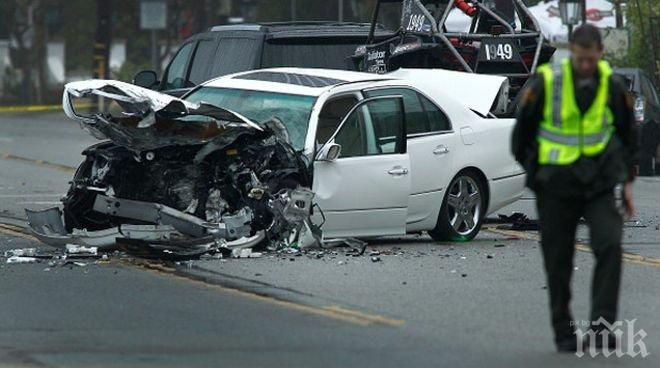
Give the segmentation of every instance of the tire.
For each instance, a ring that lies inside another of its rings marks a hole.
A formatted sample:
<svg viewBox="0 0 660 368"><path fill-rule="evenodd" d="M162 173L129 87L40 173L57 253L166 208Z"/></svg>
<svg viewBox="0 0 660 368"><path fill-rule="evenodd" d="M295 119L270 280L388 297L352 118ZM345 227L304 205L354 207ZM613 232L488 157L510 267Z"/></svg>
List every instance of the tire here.
<svg viewBox="0 0 660 368"><path fill-rule="evenodd" d="M657 172L656 167L658 163L656 161L658 142L660 138L660 129L654 121L648 121L643 126L640 132L640 143L638 161L639 176L655 176Z"/></svg>
<svg viewBox="0 0 660 368"><path fill-rule="evenodd" d="M651 155L650 153L643 153L639 159L639 176L655 176L656 170L655 155Z"/></svg>
<svg viewBox="0 0 660 368"><path fill-rule="evenodd" d="M427 232L435 241L468 241L474 238L480 230L484 217L486 202L486 194L485 185L480 178L474 172L468 171L463 171L456 176L451 182L446 191L435 228Z"/></svg>

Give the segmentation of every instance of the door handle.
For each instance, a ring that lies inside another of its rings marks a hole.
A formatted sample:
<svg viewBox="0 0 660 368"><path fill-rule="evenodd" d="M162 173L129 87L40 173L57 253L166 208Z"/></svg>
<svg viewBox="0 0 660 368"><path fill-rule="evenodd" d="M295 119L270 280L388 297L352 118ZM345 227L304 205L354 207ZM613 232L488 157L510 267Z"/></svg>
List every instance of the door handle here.
<svg viewBox="0 0 660 368"><path fill-rule="evenodd" d="M441 155L449 153L449 149L447 147L443 145L439 145L434 149L433 154L437 155Z"/></svg>
<svg viewBox="0 0 660 368"><path fill-rule="evenodd" d="M403 168L399 166L396 166L394 167L388 171L388 174L395 176L407 175L408 174L408 170L407 168Z"/></svg>

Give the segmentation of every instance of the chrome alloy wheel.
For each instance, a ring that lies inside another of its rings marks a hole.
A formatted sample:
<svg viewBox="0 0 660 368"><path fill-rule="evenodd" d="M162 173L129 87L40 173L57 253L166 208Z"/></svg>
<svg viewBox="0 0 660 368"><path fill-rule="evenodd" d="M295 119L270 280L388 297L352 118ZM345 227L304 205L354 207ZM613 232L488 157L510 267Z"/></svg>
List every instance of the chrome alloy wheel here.
<svg viewBox="0 0 660 368"><path fill-rule="evenodd" d="M466 235L472 232L477 226L481 212L482 201L480 188L476 181L469 176L458 176L452 183L449 189L447 200L448 216L450 224L457 233L461 235Z"/></svg>

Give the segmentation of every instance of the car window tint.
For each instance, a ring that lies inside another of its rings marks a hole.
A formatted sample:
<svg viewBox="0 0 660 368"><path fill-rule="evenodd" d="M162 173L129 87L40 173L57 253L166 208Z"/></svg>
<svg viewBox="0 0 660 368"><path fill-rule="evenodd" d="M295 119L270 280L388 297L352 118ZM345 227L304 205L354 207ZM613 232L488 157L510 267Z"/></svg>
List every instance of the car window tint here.
<svg viewBox="0 0 660 368"><path fill-rule="evenodd" d="M164 90L172 89L183 88L185 83L186 65L190 54L193 48L193 43L189 43L182 46L170 63L166 75Z"/></svg>
<svg viewBox="0 0 660 368"><path fill-rule="evenodd" d="M387 99L370 102L368 105L369 116L371 125L367 124L367 132L370 132L369 128L372 128L377 152L370 151L369 154L389 154L398 152L397 142L402 133L402 118L398 99Z"/></svg>
<svg viewBox="0 0 660 368"><path fill-rule="evenodd" d="M190 70L190 74L188 79L193 85L197 85L211 78L211 67L216 46L216 43L211 40L203 40L198 43L198 45L193 56Z"/></svg>
<svg viewBox="0 0 660 368"><path fill-rule="evenodd" d="M432 102L424 96L420 94L419 97L427 114L430 126L429 132L445 131L451 129L451 125L448 118L446 114L441 110Z"/></svg>
<svg viewBox="0 0 660 368"><path fill-rule="evenodd" d="M337 69L350 69L352 62L348 56L353 54L357 45L361 44L363 40L356 40L355 43L346 43L336 44L319 41L315 43L290 42L286 43L272 41L268 42L264 45L264 49L262 65L263 68L272 67L307 67Z"/></svg>
<svg viewBox="0 0 660 368"><path fill-rule="evenodd" d="M383 99L369 102L353 111L335 137L334 142L342 146L340 157L352 157L395 153L399 152L398 141L402 134L402 118L398 100L394 99Z"/></svg>
<svg viewBox="0 0 660 368"><path fill-rule="evenodd" d="M647 101L648 101L654 104L658 104L658 101L657 96L650 80L645 76L641 78L642 82L641 86L643 95L646 97Z"/></svg>
<svg viewBox="0 0 660 368"><path fill-rule="evenodd" d="M319 114L316 137L317 143L322 144L326 143L332 136L348 113L358 101L357 97L353 95L347 95L334 98L326 102Z"/></svg>
<svg viewBox="0 0 660 368"><path fill-rule="evenodd" d="M408 136L409 135L429 132L429 125L428 118L424 109L416 92L412 90L404 88L385 88L379 89L365 91L365 93L368 97L392 95L402 95L404 100L404 105L406 116L406 124Z"/></svg>
<svg viewBox="0 0 660 368"><path fill-rule="evenodd" d="M367 154L367 149L364 125L364 108L358 108L349 116L340 130L335 137L334 142L341 145L341 150L340 157L350 157L363 156Z"/></svg>
<svg viewBox="0 0 660 368"><path fill-rule="evenodd" d="M256 61L255 58L258 53L257 50L260 42L256 39L252 38L243 38L234 37L230 38L224 38L220 39L215 55L211 78L213 78L229 74L254 69Z"/></svg>

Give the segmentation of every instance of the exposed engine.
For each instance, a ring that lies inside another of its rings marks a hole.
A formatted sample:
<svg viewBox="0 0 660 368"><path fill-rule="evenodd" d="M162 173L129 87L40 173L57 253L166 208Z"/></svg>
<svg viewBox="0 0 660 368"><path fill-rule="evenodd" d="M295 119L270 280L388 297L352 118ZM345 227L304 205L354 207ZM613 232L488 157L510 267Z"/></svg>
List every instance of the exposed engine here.
<svg viewBox="0 0 660 368"><path fill-rule="evenodd" d="M210 149L208 144L166 147L144 152L136 153L108 141L91 147L84 152L86 160L80 167L64 200L64 218L67 231L75 229L101 230L127 223L141 223L134 219L111 216L94 211L93 206L96 196L101 193L123 199L159 203L199 218L211 224L232 221L230 239L254 235L257 231L266 230L269 240L278 241L292 230L293 224L286 221L282 213L291 190L310 184L305 165L295 151L268 131L245 131L230 145Z"/></svg>

